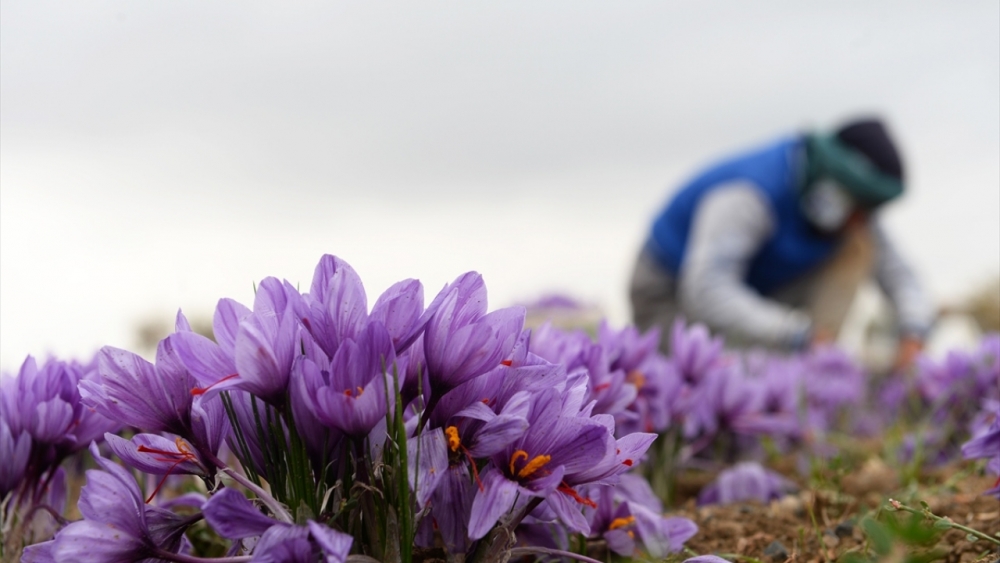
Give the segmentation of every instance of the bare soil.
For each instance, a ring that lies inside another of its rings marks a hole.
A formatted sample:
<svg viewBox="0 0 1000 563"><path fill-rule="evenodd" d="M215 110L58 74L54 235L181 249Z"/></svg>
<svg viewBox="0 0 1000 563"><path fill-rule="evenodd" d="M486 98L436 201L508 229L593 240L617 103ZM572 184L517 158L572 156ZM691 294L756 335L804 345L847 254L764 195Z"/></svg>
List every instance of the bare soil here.
<svg viewBox="0 0 1000 563"><path fill-rule="evenodd" d="M808 488L765 505L754 503L697 507L694 497L701 486L714 476L706 474L689 474L682 476L678 485L679 507L672 513L690 518L699 526L699 533L685 544L697 554L719 554L735 560L768 563L819 563L834 562L850 552L865 553L871 544L860 524L865 516L883 519L909 515L887 509L888 498L894 498L918 509L922 500L934 514L951 518L954 522L991 535L1000 533L1000 500L980 494L992 486L997 478L986 475L969 475L968 463L957 463L943 469L921 475L919 487L901 488L898 472L875 458L840 479L836 487ZM938 532L928 545L900 547L908 554L938 554L933 560L948 563L995 563L1000 557L995 545L983 540L971 542L964 531L954 529ZM903 562L903 557L888 559Z"/></svg>

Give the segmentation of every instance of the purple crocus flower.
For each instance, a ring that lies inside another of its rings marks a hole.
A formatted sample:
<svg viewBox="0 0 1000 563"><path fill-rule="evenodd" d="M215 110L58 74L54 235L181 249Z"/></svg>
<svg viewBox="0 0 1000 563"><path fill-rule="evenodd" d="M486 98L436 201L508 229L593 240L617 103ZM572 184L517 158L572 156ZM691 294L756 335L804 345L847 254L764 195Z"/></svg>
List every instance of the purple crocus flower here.
<svg viewBox="0 0 1000 563"><path fill-rule="evenodd" d="M304 526L296 526L279 522L264 515L241 493L230 487L220 491L209 500L202 509L206 520L220 536L230 539L260 537L254 548L252 562L292 563L314 563L320 556L325 563L344 563L349 553L353 539L347 535L311 520Z"/></svg>
<svg viewBox="0 0 1000 563"><path fill-rule="evenodd" d="M601 321L598 332L598 344L606 351L612 369L619 369L628 373L641 368L644 363L657 354L657 349L660 339L660 333L658 327L641 334L636 327L630 325L616 331L605 321Z"/></svg>
<svg viewBox="0 0 1000 563"><path fill-rule="evenodd" d="M53 540L25 548L24 561L51 562L74 561L82 563L103 563L108 561L137 562L167 553L177 553L181 546L185 529L193 520L157 507L145 505L137 483L128 471L102 457L95 443L91 448L91 453L103 470L87 470L87 483L82 489L78 507L84 519L70 524L61 530Z"/></svg>
<svg viewBox="0 0 1000 563"><path fill-rule="evenodd" d="M438 533L449 553L464 553L470 545L468 523L477 489L477 484L473 480L469 464L462 464L447 467L433 488L433 493L429 501L430 511L421 521L416 539L419 546L430 547L434 545Z"/></svg>
<svg viewBox="0 0 1000 563"><path fill-rule="evenodd" d="M642 504L628 501L620 502L615 507L614 490L610 487L601 487L596 499L598 508L592 521L592 530L600 533L607 542L609 549L625 557L637 556L640 548L652 558L660 559L671 553L679 552L683 548L683 544L697 533L698 527L694 522L686 518L676 517L666 517Z"/></svg>
<svg viewBox="0 0 1000 563"><path fill-rule="evenodd" d="M671 340L671 360L674 364L680 377L689 385L695 385L705 377L710 371L716 367L722 358L723 341L721 337L712 338L708 329L705 325L697 324L686 326L682 319L678 319L672 327Z"/></svg>
<svg viewBox="0 0 1000 563"><path fill-rule="evenodd" d="M6 420L0 418L0 501L6 499L7 495L13 491L21 484L27 469L33 441L27 431L23 430L16 436L12 433Z"/></svg>
<svg viewBox="0 0 1000 563"><path fill-rule="evenodd" d="M987 467L992 473L1000 475L1000 408L993 413L993 420L988 429L975 436L962 446L962 455L967 459L988 458ZM998 478L993 487L983 493L1000 498L1000 478Z"/></svg>
<svg viewBox="0 0 1000 563"><path fill-rule="evenodd" d="M538 394L529 415L529 429L522 437L491 458L492 465L482 474L482 487L473 501L469 526L469 538L481 539L502 516L515 507L515 502L526 503L529 499L563 496L585 505L592 504L590 500L580 496L564 479L565 475L581 473L602 462L611 440L607 427L584 416L564 416L564 396L555 390L549 389ZM568 506L561 502L551 506L569 528L584 533L589 532L589 525L578 510L565 510Z"/></svg>
<svg viewBox="0 0 1000 563"><path fill-rule="evenodd" d="M410 279L395 283L379 297L369 315L366 294L360 277L349 264L336 256L324 255L320 260L315 270L310 291L306 298L310 311L307 327L328 357L332 357L346 339L356 340L369 322L380 322L386 329L397 353L403 352L416 340L428 319L423 310L423 288L419 281Z"/></svg>
<svg viewBox="0 0 1000 563"><path fill-rule="evenodd" d="M154 434L140 433L128 440L107 432L105 439L110 449L127 465L145 473L161 475L180 474L190 474L204 476L210 475L211 462L201 459L196 449L188 442L181 437L175 435L172 439Z"/></svg>
<svg viewBox="0 0 1000 563"><path fill-rule="evenodd" d="M525 313L523 308L517 307L502 309L488 313L486 288L480 275L473 271L461 276L442 290L428 309L433 312L424 332L424 350L433 398L442 395L465 381L491 370L501 363L510 353L519 336L523 325Z"/></svg>
<svg viewBox="0 0 1000 563"><path fill-rule="evenodd" d="M63 459L84 447L92 440L99 439L105 431L117 429L121 424L89 409L82 403L79 390L81 384L96 383L100 378L93 363L85 364L50 359L39 366L30 355L22 365L17 375L0 379L0 500L21 486L20 499L36 498L44 492L40 488Z"/></svg>
<svg viewBox="0 0 1000 563"><path fill-rule="evenodd" d="M219 397L195 401L192 395L196 380L182 362L174 346L175 340L172 334L159 343L155 366L133 353L110 347L103 348L99 354L102 383L82 382L80 388L84 403L108 417L150 432L168 432L184 439L199 452L202 461L212 460L229 431L229 423Z"/></svg>
<svg viewBox="0 0 1000 563"><path fill-rule="evenodd" d="M239 377L235 362L236 342L241 322L251 315L252 311L243 305L231 299L225 298L218 301L213 320L213 340L189 330L179 322L177 330L172 337L173 343L181 362L201 386L192 392L207 398L236 384L233 380ZM184 318L179 312L178 319Z"/></svg>
<svg viewBox="0 0 1000 563"><path fill-rule="evenodd" d="M726 504L753 500L765 503L778 498L795 489L795 485L777 473L766 469L756 462L742 462L720 473L717 479L702 490L698 498L698 504Z"/></svg>
<svg viewBox="0 0 1000 563"><path fill-rule="evenodd" d="M301 344L300 333L303 329L302 319L307 315L307 305L296 289L288 281L282 282L274 278L267 278L261 282L255 295L254 312L241 321L234 348L234 361L238 377L234 378L232 386L246 390L274 405L283 405L293 362L298 355Z"/></svg>
<svg viewBox="0 0 1000 563"><path fill-rule="evenodd" d="M386 410L394 404L395 391L398 387L395 371L395 354L389 334L380 322L371 322L355 339L347 338L342 342L328 365L324 365L322 358L317 358L318 363L306 357L301 357L296 364L296 373L301 374L301 379L305 392L303 396L308 407L319 421L350 436L364 437L385 417Z"/></svg>

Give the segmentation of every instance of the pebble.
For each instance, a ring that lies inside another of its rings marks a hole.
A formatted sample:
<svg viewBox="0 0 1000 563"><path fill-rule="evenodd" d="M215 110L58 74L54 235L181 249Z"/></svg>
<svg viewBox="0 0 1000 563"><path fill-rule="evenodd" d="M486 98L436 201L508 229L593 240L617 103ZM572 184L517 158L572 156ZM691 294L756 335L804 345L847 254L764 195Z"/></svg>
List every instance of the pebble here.
<svg viewBox="0 0 1000 563"><path fill-rule="evenodd" d="M842 538L851 537L853 534L854 526L854 522L851 520L847 520L840 523L834 528L834 534L838 537Z"/></svg>
<svg viewBox="0 0 1000 563"><path fill-rule="evenodd" d="M789 556L788 552L784 545L776 540L770 543L765 549L763 553L764 555L769 557L774 561L785 561Z"/></svg>

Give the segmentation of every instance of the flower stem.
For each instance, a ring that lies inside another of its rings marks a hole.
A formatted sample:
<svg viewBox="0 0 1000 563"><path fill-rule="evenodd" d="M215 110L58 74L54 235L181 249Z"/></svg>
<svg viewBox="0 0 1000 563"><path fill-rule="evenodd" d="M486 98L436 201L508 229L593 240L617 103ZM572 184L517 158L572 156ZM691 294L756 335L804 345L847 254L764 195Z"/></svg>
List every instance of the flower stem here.
<svg viewBox="0 0 1000 563"><path fill-rule="evenodd" d="M588 563L603 563L601 561L579 554L568 551L542 547L519 547L510 549L508 553L512 559L526 555L539 554L545 554L571 558Z"/></svg>
<svg viewBox="0 0 1000 563"><path fill-rule="evenodd" d="M212 463L231 478L248 489L254 492L279 520L288 523L294 523L294 520L284 506L262 488L231 468L211 452L204 452Z"/></svg>
<svg viewBox="0 0 1000 563"><path fill-rule="evenodd" d="M233 479L248 489L254 492L270 510L274 513L275 517L287 523L294 523L294 520L284 506L269 494L262 488L258 486L238 472L227 467L221 470Z"/></svg>
<svg viewBox="0 0 1000 563"><path fill-rule="evenodd" d="M893 509L905 511L914 514L920 515L936 521L943 521L948 523L951 527L965 532L978 538L989 541L1000 546L1000 540L987 534L960 524L946 517L942 517L934 514L926 507L920 510L914 508L906 505L896 500L890 498L888 502Z"/></svg>
<svg viewBox="0 0 1000 563"><path fill-rule="evenodd" d="M156 549L156 556L161 559L171 561L178 563L245 563L251 560L253 556L235 556L219 558L203 558L184 554L176 553L161 549Z"/></svg>

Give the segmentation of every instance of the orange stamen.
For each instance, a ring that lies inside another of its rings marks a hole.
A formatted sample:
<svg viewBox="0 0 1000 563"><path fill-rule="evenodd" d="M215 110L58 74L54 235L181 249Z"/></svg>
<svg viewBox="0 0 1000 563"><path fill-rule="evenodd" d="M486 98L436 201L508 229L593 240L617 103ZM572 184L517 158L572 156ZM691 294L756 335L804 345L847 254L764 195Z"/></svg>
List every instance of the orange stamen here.
<svg viewBox="0 0 1000 563"><path fill-rule="evenodd" d="M635 520L635 516L630 516L626 517L616 518L609 524L609 530L612 530L632 524Z"/></svg>
<svg viewBox="0 0 1000 563"><path fill-rule="evenodd" d="M645 379L644 374L637 370L632 370L627 376L627 380L634 385L637 389L641 389L645 384Z"/></svg>
<svg viewBox="0 0 1000 563"><path fill-rule="evenodd" d="M519 459L527 459L528 455L526 451L522 450L517 450L512 454L509 467L511 475L515 474L515 462Z"/></svg>
<svg viewBox="0 0 1000 563"><path fill-rule="evenodd" d="M454 453L461 445L461 441L458 432L457 427L453 426L448 426L445 430L445 435L446 433L449 449Z"/></svg>
<svg viewBox="0 0 1000 563"><path fill-rule="evenodd" d="M190 391L191 395L198 396L203 394L213 387L222 383L228 380L238 377L239 376L238 372L233 374L229 375L222 378L208 386L202 388L196 387Z"/></svg>
<svg viewBox="0 0 1000 563"><path fill-rule="evenodd" d="M517 475L520 478L527 478L550 461L552 456L546 455L538 455L530 460L525 466L521 468Z"/></svg>
<svg viewBox="0 0 1000 563"><path fill-rule="evenodd" d="M597 508L597 504L591 499L580 496L577 492L564 482L557 488L558 491L568 495L580 504L593 508Z"/></svg>

